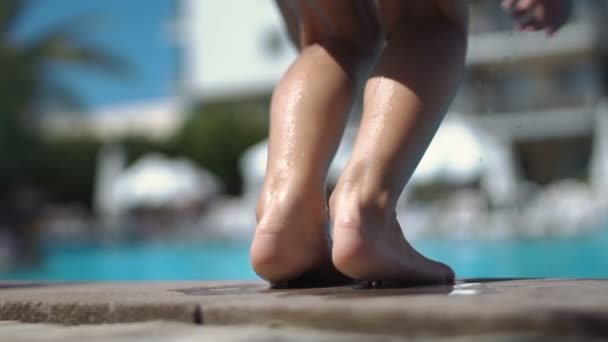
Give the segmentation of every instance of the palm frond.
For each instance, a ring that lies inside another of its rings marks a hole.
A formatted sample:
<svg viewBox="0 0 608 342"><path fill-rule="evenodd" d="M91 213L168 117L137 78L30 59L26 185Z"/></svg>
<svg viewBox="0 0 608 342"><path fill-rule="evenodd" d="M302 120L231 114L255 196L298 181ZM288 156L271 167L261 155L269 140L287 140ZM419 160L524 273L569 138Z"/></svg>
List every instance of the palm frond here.
<svg viewBox="0 0 608 342"><path fill-rule="evenodd" d="M67 110L67 112L82 112L86 107L84 102L78 91L64 83L58 82L54 82L40 89L39 95L41 104L38 104L44 106L47 108L59 108Z"/></svg>
<svg viewBox="0 0 608 342"><path fill-rule="evenodd" d="M48 77L49 66L53 64L60 64L67 67L80 66L89 69L97 69L107 74L123 77L130 76L131 65L122 58L110 52L90 41L83 39L83 29L89 29L94 25L99 23L99 16L90 14L74 17L54 25L49 29L27 41L15 43L2 44L4 40L9 39L8 35L2 36L0 31L0 74L4 80L0 84L0 115L4 112L9 112L15 115L23 115L29 111L35 111L44 105L56 105L73 109L82 109L84 106L76 91L66 88L63 83ZM0 25L4 24L9 20L14 20L23 9L24 4L32 0L0 0Z"/></svg>
<svg viewBox="0 0 608 342"><path fill-rule="evenodd" d="M106 52L82 42L70 31L58 30L47 34L31 43L24 52L24 57L28 59L39 59L48 62L56 62L82 65L88 67L94 68L118 75L125 75L129 72L130 67L126 61L114 54Z"/></svg>
<svg viewBox="0 0 608 342"><path fill-rule="evenodd" d="M31 0L0 0L0 37L5 37L8 33L12 31L16 22L28 6Z"/></svg>

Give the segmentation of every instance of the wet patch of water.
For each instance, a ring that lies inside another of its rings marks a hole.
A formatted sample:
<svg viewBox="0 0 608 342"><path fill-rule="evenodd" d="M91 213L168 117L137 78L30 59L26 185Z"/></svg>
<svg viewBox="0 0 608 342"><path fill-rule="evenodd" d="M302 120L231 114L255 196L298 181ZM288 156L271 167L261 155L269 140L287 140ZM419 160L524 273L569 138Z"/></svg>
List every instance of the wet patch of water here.
<svg viewBox="0 0 608 342"><path fill-rule="evenodd" d="M266 295L270 294L282 297L293 296L327 296L335 298L359 298L385 296L405 296L439 294L454 296L466 296L495 293L497 291L485 285L490 283L520 280L527 280L535 278L471 278L458 280L454 285L410 286L383 285L378 287L372 287L365 283L359 283L349 286L329 287L286 289L271 289L268 284L260 283L239 283L228 285L199 287L173 290L191 296L249 295Z"/></svg>

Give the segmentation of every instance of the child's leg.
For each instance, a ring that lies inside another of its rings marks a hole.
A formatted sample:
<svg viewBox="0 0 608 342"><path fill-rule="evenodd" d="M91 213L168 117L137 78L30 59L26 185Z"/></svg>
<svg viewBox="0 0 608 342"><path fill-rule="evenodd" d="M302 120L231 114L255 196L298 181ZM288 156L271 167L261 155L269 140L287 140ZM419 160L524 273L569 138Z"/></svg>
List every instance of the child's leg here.
<svg viewBox="0 0 608 342"><path fill-rule="evenodd" d="M330 162L337 148L346 120L346 115L351 105L358 71L369 53L364 47L374 45L369 42L355 40L367 35L358 24L357 12L353 8L350 0L328 0L316 2L318 6L310 7L310 1L303 1L299 4L301 53L276 88L272 98L268 164L264 187L257 206L258 225L251 248L251 260L256 273L263 278L272 282L292 279L320 267L332 264L324 230L327 220L325 189L326 176Z"/></svg>
<svg viewBox="0 0 608 342"><path fill-rule="evenodd" d="M366 85L364 97L364 112L359 132L351 158L339 181L330 201L331 214L334 225L333 261L338 270L354 278L366 280L389 280L410 283L433 283L452 282L454 275L448 266L429 260L414 250L407 242L396 219L395 206L398 198L433 136L454 94L463 72L466 46L466 5L461 1L446 0L450 4L436 3L428 12L416 7L419 2L421 8L432 2L401 1L399 11L388 10L398 1L380 1L385 11L383 16L388 42L371 77ZM390 13L404 13L399 18L392 17ZM448 14L439 4L452 8ZM456 145L453 153L459 153Z"/></svg>

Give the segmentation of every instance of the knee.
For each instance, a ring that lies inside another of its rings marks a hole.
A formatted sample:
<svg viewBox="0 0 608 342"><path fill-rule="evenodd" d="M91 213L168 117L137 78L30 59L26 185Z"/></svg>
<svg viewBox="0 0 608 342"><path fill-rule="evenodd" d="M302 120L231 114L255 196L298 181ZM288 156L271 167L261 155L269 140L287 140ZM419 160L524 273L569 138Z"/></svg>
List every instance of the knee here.
<svg viewBox="0 0 608 342"><path fill-rule="evenodd" d="M355 87L366 78L381 50L381 44L371 41L356 41L339 36L329 34L327 35L319 35L313 40L309 40L302 44L302 51L306 50L306 54L317 54L328 55L335 61L354 83L351 84Z"/></svg>
<svg viewBox="0 0 608 342"><path fill-rule="evenodd" d="M361 41L359 42L335 36L327 36L313 43L326 50L341 64L349 69L353 69L357 70L362 67L372 62L381 49L380 44L372 41L366 42Z"/></svg>
<svg viewBox="0 0 608 342"><path fill-rule="evenodd" d="M344 59L348 59L359 62L369 60L379 53L383 45L384 41L379 32L361 32L354 30L338 32L333 31L321 32L318 31L310 34L302 33L300 44L301 49L315 45L319 46Z"/></svg>

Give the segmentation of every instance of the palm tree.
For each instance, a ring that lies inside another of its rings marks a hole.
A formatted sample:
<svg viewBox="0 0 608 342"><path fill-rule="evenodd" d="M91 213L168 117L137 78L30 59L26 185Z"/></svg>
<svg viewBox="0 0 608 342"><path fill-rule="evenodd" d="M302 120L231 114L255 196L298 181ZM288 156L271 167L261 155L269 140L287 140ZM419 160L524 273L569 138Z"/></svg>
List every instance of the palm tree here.
<svg viewBox="0 0 608 342"><path fill-rule="evenodd" d="M42 105L49 102L79 107L78 94L64 84L46 76L50 66L56 64L85 66L99 69L116 74L123 74L126 70L126 64L118 58L85 43L77 35L76 25L82 25L83 18L78 18L46 30L44 34L28 42L19 42L12 38L17 21L23 15L31 0L0 0L0 229L4 226L10 227L16 235L23 236L27 229L27 218L31 216L35 201L22 200L24 187L28 188L30 184L27 170L36 157L36 152L41 144L33 125Z"/></svg>

